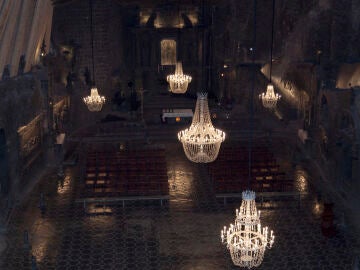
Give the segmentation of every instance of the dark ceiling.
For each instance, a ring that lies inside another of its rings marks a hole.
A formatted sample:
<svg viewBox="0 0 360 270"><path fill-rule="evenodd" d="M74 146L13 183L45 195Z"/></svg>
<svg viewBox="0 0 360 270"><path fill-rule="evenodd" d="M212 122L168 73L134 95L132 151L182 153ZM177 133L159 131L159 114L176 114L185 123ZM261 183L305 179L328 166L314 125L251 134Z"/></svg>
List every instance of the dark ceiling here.
<svg viewBox="0 0 360 270"><path fill-rule="evenodd" d="M201 2L208 4L214 4L220 0L205 0L207 1L201 0L116 0L117 2L125 4L133 4L144 5L148 5L152 6L160 4L172 4L170 3L177 4L186 4L184 5L190 4L197 5L201 4ZM55 5L59 5L68 4L72 2L88 1L90 0L52 0L53 4ZM95 1L103 1L101 0L92 0Z"/></svg>

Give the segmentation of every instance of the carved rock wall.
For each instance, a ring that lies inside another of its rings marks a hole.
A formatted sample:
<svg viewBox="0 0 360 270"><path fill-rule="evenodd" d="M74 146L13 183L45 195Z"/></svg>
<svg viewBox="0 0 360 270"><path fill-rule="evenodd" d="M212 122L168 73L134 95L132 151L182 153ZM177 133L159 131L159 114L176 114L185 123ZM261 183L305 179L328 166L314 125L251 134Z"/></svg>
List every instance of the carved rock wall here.
<svg viewBox="0 0 360 270"><path fill-rule="evenodd" d="M36 65L39 61L41 46L44 40L47 47L46 52L50 49L50 40L52 20L52 13L53 9L51 0L37 0L33 1L13 0L4 0L0 5L0 79L2 76L5 66L9 65L10 77L17 75L21 55L25 55L25 72L29 71L33 65Z"/></svg>
<svg viewBox="0 0 360 270"><path fill-rule="evenodd" d="M95 81L99 89L104 90L100 93L107 95L112 87L111 77L114 70L121 65L123 57L122 42L127 42L121 38L122 20L120 6L118 2L110 0L105 0L101 1L93 1L93 24ZM76 44L78 47L74 71L80 76L82 76L86 67L88 67L93 79L92 64L92 49L90 25L90 10L89 1L77 1L72 3L63 5L56 6L54 10L53 29L53 40L57 46Z"/></svg>
<svg viewBox="0 0 360 270"><path fill-rule="evenodd" d="M21 158L20 152L21 144L31 152L34 145L39 143L40 138L34 135L42 135L43 126L38 126L38 121L34 130L29 133L27 139L21 142L18 132L19 128L27 125L35 118L43 113L44 103L44 98L40 90L40 82L33 77L35 76L28 74L17 78L1 82L0 83L0 92L2 93L2 97L0 100L0 128L4 129L5 133L7 148L8 174L10 180L9 187L11 193L15 193L20 189L21 171L24 164L25 160ZM28 154L27 152L27 158L31 158Z"/></svg>

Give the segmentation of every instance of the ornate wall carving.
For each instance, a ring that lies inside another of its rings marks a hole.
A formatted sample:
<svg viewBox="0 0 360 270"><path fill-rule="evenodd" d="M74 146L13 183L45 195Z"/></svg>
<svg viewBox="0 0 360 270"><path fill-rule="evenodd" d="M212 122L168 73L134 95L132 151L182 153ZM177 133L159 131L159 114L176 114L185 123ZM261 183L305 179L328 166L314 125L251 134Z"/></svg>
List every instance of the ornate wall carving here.
<svg viewBox="0 0 360 270"><path fill-rule="evenodd" d="M40 150L42 141L42 133L43 135L42 129L43 115L39 115L30 122L25 126L23 126L18 129L19 143L19 155L22 160L24 165L26 166L36 153L36 152Z"/></svg>
<svg viewBox="0 0 360 270"><path fill-rule="evenodd" d="M177 47L175 46L177 45L175 40L171 39L164 39L162 40L161 41L161 65L175 65L177 56L176 51Z"/></svg>

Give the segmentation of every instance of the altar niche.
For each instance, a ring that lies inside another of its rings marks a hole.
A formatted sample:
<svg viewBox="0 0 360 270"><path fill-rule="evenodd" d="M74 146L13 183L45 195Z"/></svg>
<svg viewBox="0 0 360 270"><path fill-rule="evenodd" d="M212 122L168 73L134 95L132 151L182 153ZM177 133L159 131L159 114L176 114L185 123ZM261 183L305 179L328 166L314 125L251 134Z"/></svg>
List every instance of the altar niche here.
<svg viewBox="0 0 360 270"><path fill-rule="evenodd" d="M176 64L177 54L177 44L175 40L173 39L162 39L160 45L161 43L161 65L174 65Z"/></svg>

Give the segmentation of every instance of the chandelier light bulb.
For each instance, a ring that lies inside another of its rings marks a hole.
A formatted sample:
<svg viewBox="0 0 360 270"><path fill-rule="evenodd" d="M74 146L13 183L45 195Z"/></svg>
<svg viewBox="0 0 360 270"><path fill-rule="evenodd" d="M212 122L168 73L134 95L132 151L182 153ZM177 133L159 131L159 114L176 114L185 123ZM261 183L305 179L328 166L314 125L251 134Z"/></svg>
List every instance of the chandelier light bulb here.
<svg viewBox="0 0 360 270"><path fill-rule="evenodd" d="M177 94L182 94L186 92L188 88L188 86L192 79L192 77L188 75L183 74L182 63L177 61L175 69L175 73L167 76L167 83L168 81L170 87L170 91Z"/></svg>
<svg viewBox="0 0 360 270"><path fill-rule="evenodd" d="M267 88L266 93L263 93L259 95L259 97L262 101L262 103L264 107L270 109L274 109L276 106L279 99L280 101L281 95L279 94L274 92L274 88L273 84L269 83L267 86Z"/></svg>
<svg viewBox="0 0 360 270"><path fill-rule="evenodd" d="M220 130L215 128L212 124L211 120L208 106L207 93L198 93L195 111L193 118L192 123L190 127L179 132L177 137L183 146L185 154L189 160L198 163L208 163L213 161L217 158L221 144L225 139L225 133Z"/></svg>
<svg viewBox="0 0 360 270"><path fill-rule="evenodd" d="M98 93L98 89L96 87L92 87L91 90L91 94L88 96L83 98L84 103L86 104L89 110L89 111L94 112L101 111L102 107L106 100L104 96L100 96Z"/></svg>
<svg viewBox="0 0 360 270"><path fill-rule="evenodd" d="M231 224L228 229L225 225L220 234L222 243L226 244L228 249L229 249L232 260L235 265L241 267L245 267L249 269L260 266L262 262L266 248L271 248L274 242L275 237L272 230L269 234L268 227L262 227L260 221L260 211L257 211L255 199L255 192L253 191L247 190L242 193L242 202L240 208L236 210L235 224Z"/></svg>

